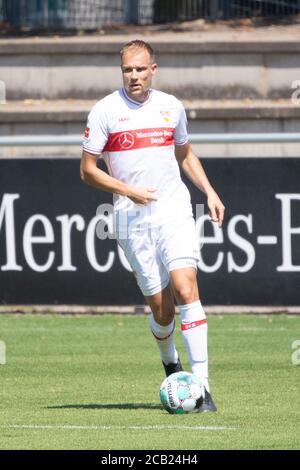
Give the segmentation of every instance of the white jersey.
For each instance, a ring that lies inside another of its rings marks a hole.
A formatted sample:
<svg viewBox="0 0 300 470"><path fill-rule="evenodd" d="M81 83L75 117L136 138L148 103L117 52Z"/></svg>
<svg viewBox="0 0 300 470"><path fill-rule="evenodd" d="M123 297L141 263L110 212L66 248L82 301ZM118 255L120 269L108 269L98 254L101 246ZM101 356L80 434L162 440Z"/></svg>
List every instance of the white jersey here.
<svg viewBox="0 0 300 470"><path fill-rule="evenodd" d="M88 121L83 144L83 149L97 157L101 154L105 161L110 175L115 178L131 186L152 188L156 189L154 195L159 200L144 206L135 204L126 196L114 195L114 211L134 211L138 208L143 221L155 220L159 214L161 208L166 209L170 204L174 207L183 199L188 203L190 199L188 191L181 179L179 168L174 152L174 145L184 145L187 141L187 121L184 108L180 101L173 96L157 90L150 90L149 97L146 102L140 103L129 98L123 88L101 99L92 109L88 117Z"/></svg>

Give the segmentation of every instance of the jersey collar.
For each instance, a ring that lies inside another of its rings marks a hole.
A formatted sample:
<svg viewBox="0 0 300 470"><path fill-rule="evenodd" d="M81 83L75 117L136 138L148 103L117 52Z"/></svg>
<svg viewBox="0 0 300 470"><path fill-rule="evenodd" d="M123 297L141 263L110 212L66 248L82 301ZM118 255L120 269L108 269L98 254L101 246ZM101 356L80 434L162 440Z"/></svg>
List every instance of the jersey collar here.
<svg viewBox="0 0 300 470"><path fill-rule="evenodd" d="M152 94L152 89L149 89L149 92L147 100L143 102L136 101L130 98L127 94L125 89L123 87L121 90L123 95L125 99L134 104L139 106L143 106L147 104L151 100Z"/></svg>

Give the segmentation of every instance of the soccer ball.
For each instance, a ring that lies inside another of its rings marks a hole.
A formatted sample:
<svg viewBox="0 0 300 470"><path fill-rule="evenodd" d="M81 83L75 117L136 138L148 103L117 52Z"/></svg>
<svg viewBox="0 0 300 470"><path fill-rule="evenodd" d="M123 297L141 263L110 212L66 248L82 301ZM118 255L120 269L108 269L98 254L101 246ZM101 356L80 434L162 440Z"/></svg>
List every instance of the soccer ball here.
<svg viewBox="0 0 300 470"><path fill-rule="evenodd" d="M160 399L163 406L170 414L182 414L197 411L203 402L205 391L204 385L202 383L194 374L182 371L182 372L173 373L162 382L160 389Z"/></svg>

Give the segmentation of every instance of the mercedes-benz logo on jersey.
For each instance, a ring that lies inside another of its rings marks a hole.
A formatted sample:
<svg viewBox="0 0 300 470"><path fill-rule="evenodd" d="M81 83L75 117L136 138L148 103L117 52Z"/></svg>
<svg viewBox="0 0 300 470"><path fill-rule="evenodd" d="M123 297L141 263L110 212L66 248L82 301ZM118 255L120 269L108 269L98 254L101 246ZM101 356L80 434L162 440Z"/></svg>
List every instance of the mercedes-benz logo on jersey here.
<svg viewBox="0 0 300 470"><path fill-rule="evenodd" d="M123 132L119 137L119 143L122 149L127 150L131 148L133 146L134 142L134 136L129 132Z"/></svg>

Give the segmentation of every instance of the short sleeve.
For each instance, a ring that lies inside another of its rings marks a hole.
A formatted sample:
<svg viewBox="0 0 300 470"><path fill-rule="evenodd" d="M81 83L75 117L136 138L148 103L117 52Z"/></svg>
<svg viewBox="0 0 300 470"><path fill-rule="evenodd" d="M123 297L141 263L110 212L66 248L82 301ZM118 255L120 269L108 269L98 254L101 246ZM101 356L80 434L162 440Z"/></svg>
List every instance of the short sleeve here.
<svg viewBox="0 0 300 470"><path fill-rule="evenodd" d="M83 149L92 154L99 156L102 152L105 146L108 139L108 130L107 121L104 109L100 106L96 104L89 114L87 121L83 143Z"/></svg>
<svg viewBox="0 0 300 470"><path fill-rule="evenodd" d="M175 145L183 145L188 141L187 124L187 119L185 110L182 104L180 103L179 113L179 117L177 125L174 132L174 137Z"/></svg>

